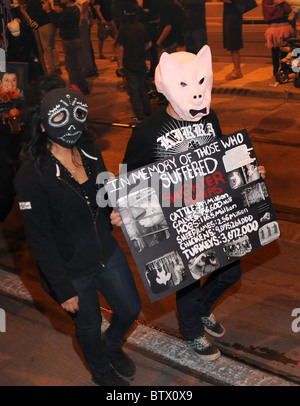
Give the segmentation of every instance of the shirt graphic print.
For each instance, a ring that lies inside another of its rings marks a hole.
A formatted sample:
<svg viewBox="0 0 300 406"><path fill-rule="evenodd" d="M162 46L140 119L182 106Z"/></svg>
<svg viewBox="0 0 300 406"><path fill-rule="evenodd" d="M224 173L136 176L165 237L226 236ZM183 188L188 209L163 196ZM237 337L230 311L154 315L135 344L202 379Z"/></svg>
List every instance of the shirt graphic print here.
<svg viewBox="0 0 300 406"><path fill-rule="evenodd" d="M166 159L175 154L183 153L191 149L197 148L205 144L212 142L217 136L214 128L212 122L204 119L198 122L193 122L181 121L171 118L162 125L156 141L156 145L154 147L154 155L155 161Z"/></svg>

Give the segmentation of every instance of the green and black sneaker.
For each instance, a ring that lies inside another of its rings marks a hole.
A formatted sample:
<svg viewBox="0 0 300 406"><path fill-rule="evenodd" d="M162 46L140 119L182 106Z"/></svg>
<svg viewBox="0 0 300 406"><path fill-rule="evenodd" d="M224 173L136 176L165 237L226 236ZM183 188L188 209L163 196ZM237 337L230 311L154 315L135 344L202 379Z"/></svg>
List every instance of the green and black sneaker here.
<svg viewBox="0 0 300 406"><path fill-rule="evenodd" d="M205 331L212 336L217 337L222 337L225 333L225 329L220 323L216 321L215 317L212 313L207 317L201 317L202 323L203 321Z"/></svg>
<svg viewBox="0 0 300 406"><path fill-rule="evenodd" d="M215 360L220 357L221 354L219 350L215 346L210 343L208 339L204 336L201 336L191 341L187 341L188 345L194 350L198 357L204 361L211 361Z"/></svg>

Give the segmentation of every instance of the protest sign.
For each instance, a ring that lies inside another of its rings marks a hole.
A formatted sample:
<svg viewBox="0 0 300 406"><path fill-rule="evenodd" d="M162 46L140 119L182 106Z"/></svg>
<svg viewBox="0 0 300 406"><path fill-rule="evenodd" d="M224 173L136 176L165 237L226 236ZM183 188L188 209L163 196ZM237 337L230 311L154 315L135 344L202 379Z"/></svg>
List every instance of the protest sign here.
<svg viewBox="0 0 300 406"><path fill-rule="evenodd" d="M150 299L153 302L187 286L271 242L280 237L280 231L266 184L258 171L258 162L250 139L245 129L187 152L174 155L163 161L159 161L133 171L120 174L106 183L105 190L114 209L121 214L123 222L122 228Z"/></svg>

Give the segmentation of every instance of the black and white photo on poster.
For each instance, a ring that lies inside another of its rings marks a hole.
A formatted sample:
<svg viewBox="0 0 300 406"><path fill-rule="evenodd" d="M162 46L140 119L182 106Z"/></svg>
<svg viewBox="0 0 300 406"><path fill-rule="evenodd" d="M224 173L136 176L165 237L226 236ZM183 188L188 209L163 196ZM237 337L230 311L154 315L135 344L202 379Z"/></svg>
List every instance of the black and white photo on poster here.
<svg viewBox="0 0 300 406"><path fill-rule="evenodd" d="M155 294L159 294L169 290L174 287L178 286L185 280L187 275L184 264L179 255L177 251L173 251L167 253L160 257L153 260L146 264L144 269L147 282L151 290Z"/></svg>
<svg viewBox="0 0 300 406"><path fill-rule="evenodd" d="M151 302L164 297L208 275L218 269L242 257L279 238L280 232L266 183L259 174L257 158L246 130L242 130L190 151L178 154L130 172L122 171L118 177L108 180L104 189L108 195L111 206L121 215L123 222L122 228Z"/></svg>
<svg viewBox="0 0 300 406"><path fill-rule="evenodd" d="M157 196L153 188L146 188L133 193L131 193L127 196L118 199L117 204L128 236L134 249L138 252L151 247L168 238L170 234L168 230L168 226L159 201Z"/></svg>

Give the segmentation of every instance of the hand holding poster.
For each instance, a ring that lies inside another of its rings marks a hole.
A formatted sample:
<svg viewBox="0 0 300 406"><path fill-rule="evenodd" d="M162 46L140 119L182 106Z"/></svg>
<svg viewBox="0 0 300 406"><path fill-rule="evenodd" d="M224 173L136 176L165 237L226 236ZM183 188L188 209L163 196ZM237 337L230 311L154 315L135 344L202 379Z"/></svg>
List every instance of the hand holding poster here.
<svg viewBox="0 0 300 406"><path fill-rule="evenodd" d="M281 235L266 185L258 170L257 159L246 129L195 149L175 155L164 161L156 162L128 173L121 173L118 177L108 181L105 188L112 206L120 213L123 221L122 228L151 301L155 301L189 285L212 272L273 241Z"/></svg>

